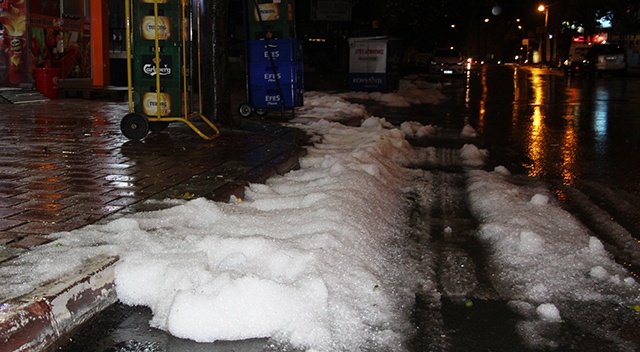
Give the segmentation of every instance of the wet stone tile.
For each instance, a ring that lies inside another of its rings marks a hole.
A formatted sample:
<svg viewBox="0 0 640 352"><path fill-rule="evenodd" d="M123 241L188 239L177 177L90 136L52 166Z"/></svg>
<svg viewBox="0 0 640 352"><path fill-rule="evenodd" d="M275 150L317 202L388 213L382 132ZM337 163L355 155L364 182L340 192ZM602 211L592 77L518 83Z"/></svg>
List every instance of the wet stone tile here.
<svg viewBox="0 0 640 352"><path fill-rule="evenodd" d="M0 208L0 218L6 218L17 214L25 210L15 207L11 207L13 208ZM2 227L0 224L0 228Z"/></svg>
<svg viewBox="0 0 640 352"><path fill-rule="evenodd" d="M8 166L10 167L0 167L0 174L7 175L23 175L27 174L28 169L21 167L14 167ZM5 152L7 151L2 151Z"/></svg>
<svg viewBox="0 0 640 352"><path fill-rule="evenodd" d="M29 210L39 210L54 211L58 211L64 209L70 205L67 203L61 203L38 199L32 199L28 201L20 204L14 208L19 209L22 211Z"/></svg>
<svg viewBox="0 0 640 352"><path fill-rule="evenodd" d="M18 234L12 233L0 233L0 246L6 246L8 243L16 241L22 238L23 237Z"/></svg>
<svg viewBox="0 0 640 352"><path fill-rule="evenodd" d="M105 216L109 214L114 213L122 209L123 206L114 205L110 205L91 203L82 203L75 205L68 208L65 210L68 212L80 214L88 214L97 215L101 217Z"/></svg>
<svg viewBox="0 0 640 352"><path fill-rule="evenodd" d="M32 220L21 225L10 229L11 232L23 234L35 234L46 235L54 233L70 231L95 222L102 217L91 214L79 214L64 221L56 222L36 221Z"/></svg>
<svg viewBox="0 0 640 352"><path fill-rule="evenodd" d="M105 204L113 201L119 197L115 196L112 196L96 194L75 194L67 199L68 203L75 204L89 203L96 204Z"/></svg>
<svg viewBox="0 0 640 352"><path fill-rule="evenodd" d="M6 198L13 197L17 196L26 192L25 190L13 189L0 189L0 199L2 198Z"/></svg>
<svg viewBox="0 0 640 352"><path fill-rule="evenodd" d="M128 206L136 203L140 201L140 199L139 198L131 197L118 197L112 201L106 204L109 204L107 205L124 206Z"/></svg>
<svg viewBox="0 0 640 352"><path fill-rule="evenodd" d="M126 182L134 182L138 179L136 177L131 175L121 174L110 173L106 175L101 177L103 179L107 181Z"/></svg>
<svg viewBox="0 0 640 352"><path fill-rule="evenodd" d="M26 222L22 220L13 220L2 218L0 220L0 231L5 231L18 226L25 224Z"/></svg>
<svg viewBox="0 0 640 352"><path fill-rule="evenodd" d="M101 180L95 179L80 178L78 179L71 179L70 182L71 183L75 186L92 187L98 187L102 185L103 183L99 181Z"/></svg>
<svg viewBox="0 0 640 352"><path fill-rule="evenodd" d="M133 182L132 182L113 181L115 182L110 182L104 186L109 187L123 189L127 189L136 190L142 188Z"/></svg>
<svg viewBox="0 0 640 352"><path fill-rule="evenodd" d="M125 162L121 163L106 163L99 165L96 166L100 168L106 170L113 169L117 170L126 169L135 166L135 163L128 163Z"/></svg>
<svg viewBox="0 0 640 352"><path fill-rule="evenodd" d="M68 171L63 174L63 177L73 179L84 179L91 180L96 178L100 176L99 174L94 171L88 172L70 172Z"/></svg>
<svg viewBox="0 0 640 352"><path fill-rule="evenodd" d="M21 182L15 181L4 181L0 182L0 190L5 191L13 190L21 185Z"/></svg>
<svg viewBox="0 0 640 352"><path fill-rule="evenodd" d="M20 190L27 191L31 191L35 190L42 191L61 191L69 187L69 185L62 182L58 182L60 183L31 183L24 185L20 187Z"/></svg>
<svg viewBox="0 0 640 352"><path fill-rule="evenodd" d="M111 196L128 197L133 198L140 199L144 198L140 195L139 196L138 190L121 188L115 188L117 189L112 189L107 191L101 194Z"/></svg>
<svg viewBox="0 0 640 352"><path fill-rule="evenodd" d="M53 223L63 222L74 216L69 214L62 211L55 210L39 209L28 209L24 211L10 217L8 219L15 220L20 220Z"/></svg>
<svg viewBox="0 0 640 352"><path fill-rule="evenodd" d="M94 194L100 194L104 192L105 190L105 186L101 184L96 184L94 185L73 185L66 189L65 188L65 192L77 194L83 193Z"/></svg>
<svg viewBox="0 0 640 352"><path fill-rule="evenodd" d="M22 184L27 183L58 183L64 180L60 176L60 174L55 173L48 173L50 174L30 176L20 179L20 183Z"/></svg>
<svg viewBox="0 0 640 352"><path fill-rule="evenodd" d="M18 180L24 177L24 175L18 174L0 174L0 180L4 182L7 181L13 181Z"/></svg>
<svg viewBox="0 0 640 352"><path fill-rule="evenodd" d="M60 229L55 232L67 231L71 231L83 227L87 225L92 224L99 220L105 216L102 214L96 214L80 213L82 214L77 214L73 217L69 219L64 222L58 224L58 228Z"/></svg>
<svg viewBox="0 0 640 352"><path fill-rule="evenodd" d="M15 197L8 198L10 197L0 197L0 207L11 207L27 201L28 200L24 199Z"/></svg>
<svg viewBox="0 0 640 352"><path fill-rule="evenodd" d="M34 235L28 235L28 236L8 244L8 247L28 249L32 247L40 245L51 242L53 240L42 236Z"/></svg>

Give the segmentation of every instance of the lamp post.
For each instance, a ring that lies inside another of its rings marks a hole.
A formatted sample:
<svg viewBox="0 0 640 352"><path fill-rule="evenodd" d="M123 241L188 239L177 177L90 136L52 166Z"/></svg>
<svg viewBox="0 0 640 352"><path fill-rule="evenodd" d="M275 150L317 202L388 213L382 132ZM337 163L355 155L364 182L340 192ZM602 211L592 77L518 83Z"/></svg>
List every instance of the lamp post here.
<svg viewBox="0 0 640 352"><path fill-rule="evenodd" d="M544 28L545 42L545 61L548 63L550 60L550 44L548 26L548 14L549 16L548 6L543 5L545 4L540 4L538 7L538 11L543 12L544 12L545 16ZM539 51L541 54L542 50L542 41L540 41L539 46Z"/></svg>
<svg viewBox="0 0 640 352"><path fill-rule="evenodd" d="M487 31L488 27L488 22L489 24L490 20L489 18L485 18L484 21L485 25L484 26L484 45L483 60L486 61L487 61L487 35L488 35Z"/></svg>

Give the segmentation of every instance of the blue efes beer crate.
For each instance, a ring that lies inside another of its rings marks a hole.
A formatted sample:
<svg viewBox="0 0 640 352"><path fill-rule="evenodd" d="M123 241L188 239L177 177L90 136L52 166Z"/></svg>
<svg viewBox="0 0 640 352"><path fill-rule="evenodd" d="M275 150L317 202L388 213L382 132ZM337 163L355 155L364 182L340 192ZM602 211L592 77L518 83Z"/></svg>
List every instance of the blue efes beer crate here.
<svg viewBox="0 0 640 352"><path fill-rule="evenodd" d="M303 64L296 62L276 62L273 66L269 63L250 63L250 85L255 86L274 85L278 82L283 85L290 85L292 84L302 86L303 78Z"/></svg>
<svg viewBox="0 0 640 352"><path fill-rule="evenodd" d="M290 108L303 105L303 97L304 91L300 86L292 84L284 85L281 85L282 95L276 85L261 86L255 86L251 87L252 91L251 98L251 103L254 108L259 109L269 109Z"/></svg>
<svg viewBox="0 0 640 352"><path fill-rule="evenodd" d="M269 40L251 40L249 43L249 61L252 63L270 63L269 57L273 58L273 61L280 62L302 62L303 60L302 42L294 39L273 39Z"/></svg>

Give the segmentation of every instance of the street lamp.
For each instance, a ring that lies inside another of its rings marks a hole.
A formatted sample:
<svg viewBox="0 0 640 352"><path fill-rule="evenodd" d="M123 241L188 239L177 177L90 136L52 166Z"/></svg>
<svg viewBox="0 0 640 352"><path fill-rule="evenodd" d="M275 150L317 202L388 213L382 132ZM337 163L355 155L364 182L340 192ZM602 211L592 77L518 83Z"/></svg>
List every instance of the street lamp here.
<svg viewBox="0 0 640 352"><path fill-rule="evenodd" d="M545 57L547 64L550 60L550 45L548 27L548 17L549 13L548 8L550 6L545 6L544 4L540 4L537 8L539 12L544 12L545 16L544 28L545 42ZM542 50L542 41L540 41L539 46L539 51L541 54Z"/></svg>
<svg viewBox="0 0 640 352"><path fill-rule="evenodd" d="M483 57L484 61L487 61L487 37L488 33L487 32L488 24L490 21L490 19L485 17L484 22L486 24L484 27L484 48Z"/></svg>

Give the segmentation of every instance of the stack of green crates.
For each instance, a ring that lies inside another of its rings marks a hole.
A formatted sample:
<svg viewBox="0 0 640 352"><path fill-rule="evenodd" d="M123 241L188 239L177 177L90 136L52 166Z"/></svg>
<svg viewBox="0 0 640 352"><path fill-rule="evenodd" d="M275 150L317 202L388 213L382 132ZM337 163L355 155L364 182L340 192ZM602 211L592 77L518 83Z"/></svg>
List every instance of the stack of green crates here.
<svg viewBox="0 0 640 352"><path fill-rule="evenodd" d="M182 73L181 32L182 15L181 0L133 0L132 22L133 44L133 65L132 69L134 96L134 111L150 117L158 117L158 107L160 110L160 116L176 116L181 114L182 108L182 95L183 77ZM154 1L158 1L158 9L157 18L159 42L156 48L155 35L155 18ZM157 94L158 88L156 78L156 74L160 74L160 103ZM156 49L159 53L159 72L156 72Z"/></svg>
<svg viewBox="0 0 640 352"><path fill-rule="evenodd" d="M247 0L247 10L249 38L251 40L267 38L270 39L286 39L295 38L295 13L294 0ZM258 16L258 8L260 14Z"/></svg>

